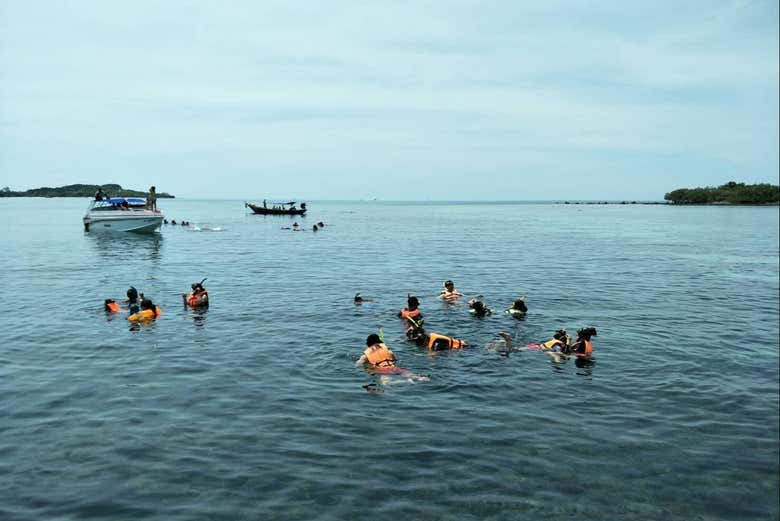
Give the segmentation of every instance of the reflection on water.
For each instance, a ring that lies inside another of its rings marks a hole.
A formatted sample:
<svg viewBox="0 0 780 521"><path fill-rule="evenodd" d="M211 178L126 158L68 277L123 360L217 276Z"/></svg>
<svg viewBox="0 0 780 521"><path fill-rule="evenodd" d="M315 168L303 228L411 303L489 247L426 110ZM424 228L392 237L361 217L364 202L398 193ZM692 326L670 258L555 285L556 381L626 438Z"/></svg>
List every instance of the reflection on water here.
<svg viewBox="0 0 780 521"><path fill-rule="evenodd" d="M196 327L201 327L205 326L206 320L208 313L208 307L202 307L193 309L188 307L191 318L193 322Z"/></svg>
<svg viewBox="0 0 780 521"><path fill-rule="evenodd" d="M159 233L142 234L138 233L105 233L85 232L84 235L90 245L99 256L109 262L119 262L132 259L139 259L156 261L160 260L160 252L163 241L163 235Z"/></svg>

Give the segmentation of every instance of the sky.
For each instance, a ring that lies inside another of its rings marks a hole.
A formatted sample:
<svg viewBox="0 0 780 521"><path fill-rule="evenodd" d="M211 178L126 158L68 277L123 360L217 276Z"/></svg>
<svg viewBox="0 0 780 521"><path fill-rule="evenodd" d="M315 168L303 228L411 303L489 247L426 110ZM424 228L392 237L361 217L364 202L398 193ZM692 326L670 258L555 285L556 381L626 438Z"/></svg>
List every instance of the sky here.
<svg viewBox="0 0 780 521"><path fill-rule="evenodd" d="M779 183L778 1L484 1L302 2L276 1L186 2L181 0L120 2L0 0L0 185L16 190L80 183L114 183L143 191L151 185L180 197L256 199L505 200L661 200L666 192L683 187L719 185L729 181Z"/></svg>

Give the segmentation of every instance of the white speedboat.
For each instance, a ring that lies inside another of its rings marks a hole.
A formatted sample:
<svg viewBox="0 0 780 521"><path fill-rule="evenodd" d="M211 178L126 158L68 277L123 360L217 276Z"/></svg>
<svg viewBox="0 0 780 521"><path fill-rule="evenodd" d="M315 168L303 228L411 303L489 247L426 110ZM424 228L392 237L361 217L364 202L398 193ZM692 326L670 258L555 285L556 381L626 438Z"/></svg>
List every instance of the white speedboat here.
<svg viewBox="0 0 780 521"><path fill-rule="evenodd" d="M91 202L83 219L85 231L111 231L134 232L151 232L157 229L163 221L164 217L162 211L147 209L146 198L130 197L113 197L101 200L95 200Z"/></svg>

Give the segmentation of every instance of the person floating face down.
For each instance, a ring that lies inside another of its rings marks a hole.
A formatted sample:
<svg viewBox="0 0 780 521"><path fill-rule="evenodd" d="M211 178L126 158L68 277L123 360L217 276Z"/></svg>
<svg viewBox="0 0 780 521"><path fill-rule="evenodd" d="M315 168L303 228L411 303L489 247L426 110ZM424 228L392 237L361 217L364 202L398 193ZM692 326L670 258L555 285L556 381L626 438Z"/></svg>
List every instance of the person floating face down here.
<svg viewBox="0 0 780 521"><path fill-rule="evenodd" d="M411 324L406 333L407 338L415 343L418 347L424 347L433 351L456 349L464 348L468 345L465 340L457 339L436 333L427 333L422 326L416 327Z"/></svg>
<svg viewBox="0 0 780 521"><path fill-rule="evenodd" d="M375 334L370 334L366 339L366 348L360 358L357 360L356 365L368 365L371 372L386 373L394 373L400 370L396 364L397 360L394 354L382 341L379 335Z"/></svg>
<svg viewBox="0 0 780 521"><path fill-rule="evenodd" d="M450 280L448 280L443 283L443 288L440 293L440 298L446 301L453 301L463 295L455 288L454 283Z"/></svg>
<svg viewBox="0 0 780 521"><path fill-rule="evenodd" d="M203 282L208 279L204 278L200 282L191 284L191 291L189 295L183 294L184 304L193 308L200 307L205 307L209 305L209 298L208 293L203 284Z"/></svg>
<svg viewBox="0 0 780 521"><path fill-rule="evenodd" d="M577 340L571 346L571 353L572 353L580 357L588 357L592 356L593 348L590 337L597 336L597 330L593 327L587 327L577 331Z"/></svg>

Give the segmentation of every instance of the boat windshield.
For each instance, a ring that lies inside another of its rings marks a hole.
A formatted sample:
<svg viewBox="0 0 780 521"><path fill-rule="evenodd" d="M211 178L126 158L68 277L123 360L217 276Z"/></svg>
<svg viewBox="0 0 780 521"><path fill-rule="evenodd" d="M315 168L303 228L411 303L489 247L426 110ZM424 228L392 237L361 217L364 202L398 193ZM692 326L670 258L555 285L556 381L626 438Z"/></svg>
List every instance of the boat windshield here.
<svg viewBox="0 0 780 521"><path fill-rule="evenodd" d="M114 197L98 201L96 200L91 202L89 208L91 210L110 210L133 209L142 209L146 208L146 199L137 197Z"/></svg>

